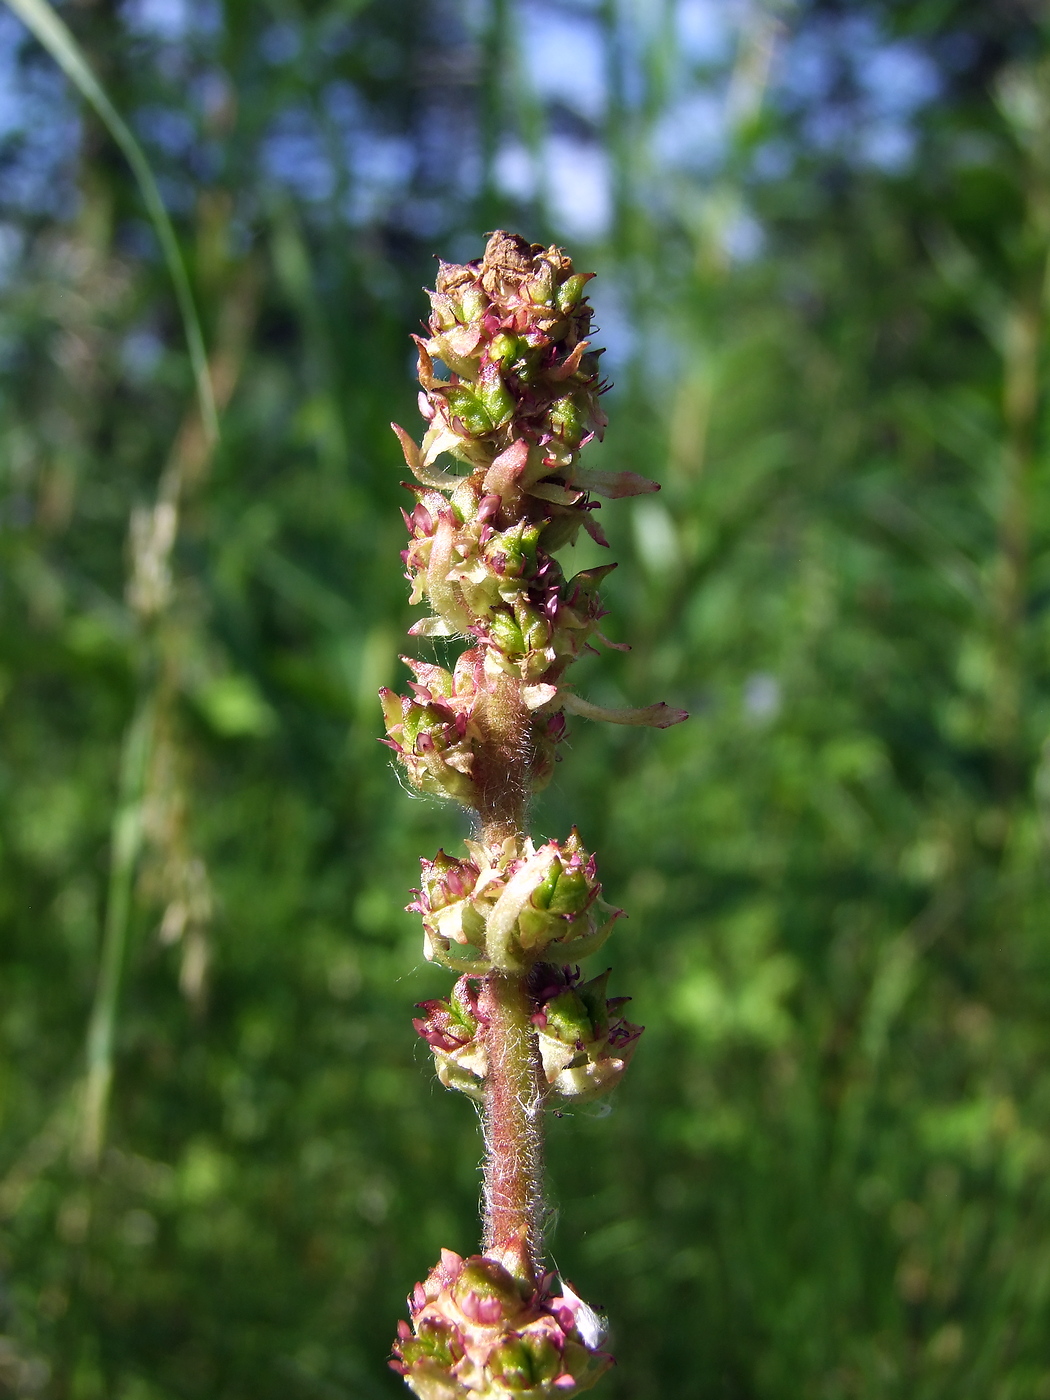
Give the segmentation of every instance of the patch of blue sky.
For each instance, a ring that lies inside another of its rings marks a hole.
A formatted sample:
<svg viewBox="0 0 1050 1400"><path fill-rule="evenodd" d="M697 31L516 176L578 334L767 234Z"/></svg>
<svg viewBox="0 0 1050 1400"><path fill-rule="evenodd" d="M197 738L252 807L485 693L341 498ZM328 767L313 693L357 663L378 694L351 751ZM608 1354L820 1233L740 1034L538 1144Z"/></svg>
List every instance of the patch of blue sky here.
<svg viewBox="0 0 1050 1400"><path fill-rule="evenodd" d="M866 94L873 114L882 117L910 118L939 95L941 88L940 75L932 59L913 44L901 41L873 46L857 71L858 80Z"/></svg>
<svg viewBox="0 0 1050 1400"><path fill-rule="evenodd" d="M26 36L26 30L10 11L0 8L0 139L21 130L25 123L24 101L19 63L19 53Z"/></svg>
<svg viewBox="0 0 1050 1400"><path fill-rule="evenodd" d="M712 64L725 63L730 58L740 24L743 7L732 0L679 0L674 15L676 43L680 56L696 64Z"/></svg>
<svg viewBox="0 0 1050 1400"><path fill-rule="evenodd" d="M120 362L126 378L133 384L140 385L147 383L153 376L164 355L164 343L154 328L140 325L126 335L120 345Z"/></svg>
<svg viewBox="0 0 1050 1400"><path fill-rule="evenodd" d="M543 165L549 214L558 231L571 239L598 240L608 231L612 216L611 174L609 156L604 147L553 134L545 142Z"/></svg>
<svg viewBox="0 0 1050 1400"><path fill-rule="evenodd" d="M536 0L524 0L519 9L520 58L528 84L537 95L549 101L558 101L587 120L598 123L606 110L607 88L602 34L592 17L585 13L553 8Z"/></svg>
<svg viewBox="0 0 1050 1400"><path fill-rule="evenodd" d="M416 155L411 141L404 136L361 130L356 133L349 152L350 183L344 214L353 224L363 224L375 220L392 204L398 201L409 186Z"/></svg>
<svg viewBox="0 0 1050 1400"><path fill-rule="evenodd" d="M936 63L918 44L905 40L887 40L870 16L849 15L837 21L809 27L790 41L779 65L777 89L803 116L803 135L817 150L838 152L890 173L906 167L914 151L917 115L937 97L943 84ZM848 78L849 98L843 98L838 92L843 78Z"/></svg>
<svg viewBox="0 0 1050 1400"><path fill-rule="evenodd" d="M638 334L635 322L628 310L623 286L615 268L600 269L601 275L588 286L588 294L595 308L593 343L605 349L601 362L603 376L615 379L617 375L622 374L631 363L637 350Z"/></svg>
<svg viewBox="0 0 1050 1400"><path fill-rule="evenodd" d="M761 254L765 246L765 232L761 223L748 211L741 209L727 221L722 234L722 245L728 258L733 264L742 264L755 261Z"/></svg>
<svg viewBox="0 0 1050 1400"><path fill-rule="evenodd" d="M511 198L525 202L535 198L538 185L536 163L533 153L520 141L508 140L501 144L496 154L494 164L494 178L499 189Z"/></svg>
<svg viewBox="0 0 1050 1400"><path fill-rule="evenodd" d="M336 125L347 138L365 121L366 107L356 87L350 82L344 79L336 79L325 86L321 95L321 105L328 119Z"/></svg>
<svg viewBox="0 0 1050 1400"><path fill-rule="evenodd" d="M651 140L651 152L659 163L687 170L706 171L716 166L725 155L727 139L727 123L724 96L710 89L693 90L673 103L655 125Z"/></svg>
<svg viewBox="0 0 1050 1400"><path fill-rule="evenodd" d="M27 33L8 11L0 11L0 138L16 156L6 164L1 195L7 205L31 213L57 217L68 213L75 200L75 189L66 175L81 138L81 118L64 76L51 62L23 64L18 60Z"/></svg>
<svg viewBox="0 0 1050 1400"><path fill-rule="evenodd" d="M761 181L777 181L787 177L792 167L794 159L794 152L789 142L783 139L774 138L759 145L753 155L751 168L754 175Z"/></svg>
<svg viewBox="0 0 1050 1400"><path fill-rule="evenodd" d="M122 16L127 27L136 36L162 43L177 43L186 41L193 35L212 35L222 28L222 10L215 0L125 0L122 9Z"/></svg>
<svg viewBox="0 0 1050 1400"><path fill-rule="evenodd" d="M136 132L147 147L153 147L170 156L184 156L192 147L196 137L195 124L184 110L156 105L142 106L136 113L133 123Z"/></svg>
<svg viewBox="0 0 1050 1400"><path fill-rule="evenodd" d="M280 21L267 27L262 34L259 42L261 55L270 66L282 66L296 59L301 51L302 43L302 36L300 28L287 21Z"/></svg>
<svg viewBox="0 0 1050 1400"><path fill-rule="evenodd" d="M288 188L307 203L322 202L331 198L337 182L330 153L311 114L303 108L288 108L274 122L261 146L261 159L264 172L269 179Z"/></svg>
<svg viewBox="0 0 1050 1400"><path fill-rule="evenodd" d="M916 141L916 132L905 121L886 119L866 123L857 133L857 152L864 163L889 173L906 169L913 157Z"/></svg>

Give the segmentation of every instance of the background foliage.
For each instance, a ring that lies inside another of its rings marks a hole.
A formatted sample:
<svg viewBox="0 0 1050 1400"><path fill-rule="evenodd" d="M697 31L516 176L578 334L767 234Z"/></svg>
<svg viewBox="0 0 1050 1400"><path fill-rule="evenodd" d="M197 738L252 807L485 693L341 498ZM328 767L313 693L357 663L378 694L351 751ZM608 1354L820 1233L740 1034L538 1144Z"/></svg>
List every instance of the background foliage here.
<svg viewBox="0 0 1050 1400"><path fill-rule="evenodd" d="M419 856L455 839L455 814L402 792L378 743L377 686L394 679L405 624L399 453L387 420L415 421L408 335L422 315L432 256L473 257L496 224L563 241L602 276L594 289L615 389L603 459L662 479L662 496L602 511L621 568L608 585L611 630L634 650L589 661L584 692L609 703L684 702L695 718L663 735L576 726L564 767L536 813L545 835L578 822L629 922L616 941L614 991L629 991L648 1035L608 1119L582 1111L552 1123L552 1255L584 1295L609 1307L620 1364L601 1392L612 1398L1050 1398L1050 954L1046 858L1050 827L1050 500L1046 444L1050 103L1047 23L1035 0L805 0L775 8L736 0L77 0L61 10L153 162L191 270L223 412L218 450L202 434L171 284L124 161L10 13L0 12L1 861L0 1392L22 1400L302 1399L398 1395L383 1360L404 1293L444 1245L468 1251L476 1239L478 1131L470 1107L435 1087L409 1009L448 980L422 963L416 921L401 911ZM97 1070L112 1046L114 1078L103 1142L84 1123L88 1020ZM96 994L106 924L125 945L123 986L111 1006Z"/></svg>

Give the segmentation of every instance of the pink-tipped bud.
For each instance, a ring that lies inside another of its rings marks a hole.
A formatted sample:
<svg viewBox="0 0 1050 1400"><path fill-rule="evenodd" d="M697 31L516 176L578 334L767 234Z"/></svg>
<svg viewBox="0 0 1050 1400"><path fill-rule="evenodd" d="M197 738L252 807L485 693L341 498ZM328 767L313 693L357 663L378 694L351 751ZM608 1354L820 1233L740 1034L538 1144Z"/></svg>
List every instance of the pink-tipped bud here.
<svg viewBox="0 0 1050 1400"><path fill-rule="evenodd" d="M420 1003L417 1008L426 1014L413 1020L413 1026L432 1049L438 1080L447 1088L461 1091L481 1101L487 1069L487 1054L483 1037L483 1019L479 1010L477 994L472 984L474 980L464 975L456 984L449 998Z"/></svg>
<svg viewBox="0 0 1050 1400"><path fill-rule="evenodd" d="M606 998L608 971L585 983L579 981L579 971L542 964L534 969L530 981L537 1008L532 1020L536 1027L543 1069L552 1094L561 1099L579 1102L595 1098L611 1090L621 1080L644 1028L626 1021L621 1012L629 998Z"/></svg>
<svg viewBox="0 0 1050 1400"><path fill-rule="evenodd" d="M405 697L385 688L380 694L389 745L394 751L410 783L423 792L451 798L469 807L477 804L473 775L477 734L472 721L482 664L478 652L469 650L459 658L454 671L404 658L416 677L411 696Z"/></svg>

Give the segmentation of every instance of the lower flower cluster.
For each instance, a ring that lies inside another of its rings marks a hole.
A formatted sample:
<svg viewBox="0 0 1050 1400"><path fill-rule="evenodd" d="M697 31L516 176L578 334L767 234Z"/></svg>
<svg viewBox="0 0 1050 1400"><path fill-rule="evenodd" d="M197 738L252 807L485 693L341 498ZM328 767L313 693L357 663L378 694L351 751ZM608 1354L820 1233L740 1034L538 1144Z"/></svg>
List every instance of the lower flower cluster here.
<svg viewBox="0 0 1050 1400"><path fill-rule="evenodd" d="M563 1102L583 1102L610 1091L623 1076L643 1029L625 1020L620 1010L631 998L606 998L609 970L583 984L578 969L538 963L530 975L530 995L534 1009L532 1016L548 1097ZM466 975L459 980L448 998L419 1003L418 1009L426 1014L413 1020L414 1027L432 1050L440 1083L483 1101L489 1060L485 1040L486 1023L474 985L479 979Z"/></svg>
<svg viewBox="0 0 1050 1400"><path fill-rule="evenodd" d="M402 1321L391 1364L420 1400L566 1400L590 1388L613 1362L601 1348L604 1330L599 1317L563 1283L561 1296L552 1295L553 1276L547 1276L537 1285L522 1283L498 1259L481 1255L465 1258L443 1249L440 1261L409 1299L412 1326Z"/></svg>
<svg viewBox="0 0 1050 1400"><path fill-rule="evenodd" d="M476 842L467 842L469 859L457 859L440 851L433 861L422 860L422 885L408 911L421 913L424 930L424 952L427 959L461 972L482 972L494 967L504 971L525 971L541 960L576 961L600 949L621 912L602 900L593 856L586 853L575 827L566 842L549 841L536 848L530 839L508 839L497 850Z"/></svg>

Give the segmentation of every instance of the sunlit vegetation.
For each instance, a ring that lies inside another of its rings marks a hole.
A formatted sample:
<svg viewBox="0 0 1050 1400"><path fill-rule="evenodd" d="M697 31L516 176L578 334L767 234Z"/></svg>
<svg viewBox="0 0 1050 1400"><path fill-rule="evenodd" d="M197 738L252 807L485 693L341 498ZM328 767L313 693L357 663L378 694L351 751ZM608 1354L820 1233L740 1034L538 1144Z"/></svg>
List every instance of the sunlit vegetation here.
<svg viewBox="0 0 1050 1400"><path fill-rule="evenodd" d="M578 267L593 267L612 423L595 465L658 478L662 494L600 511L620 568L607 583L612 627L634 650L582 662L579 689L598 704L681 704L694 718L663 735L575 724L568 772L537 804L536 833L560 837L574 821L601 859L608 898L630 910L614 958L646 1036L607 1117L585 1107L551 1123L552 1257L584 1297L609 1307L619 1365L594 1392L611 1400L1050 1400L1050 749L1050 483L1047 464L1047 251L1050 234L1050 49L1040 10L1021 3L548 0L93 0L59 9L148 157L176 228L201 317L222 427L214 450L202 429L177 299L138 188L118 148L10 12L0 7L0 1253L0 1393L22 1400L364 1400L403 1393L384 1360L405 1289L446 1245L469 1252L477 1236L478 1127L470 1104L440 1089L411 1025L412 1004L447 991L404 908L421 853L449 841L449 813L398 788L382 746L377 688L394 683L409 612L399 568L403 464L388 420L412 421L415 386L406 340L424 315L435 255L474 258L495 226L570 245ZM122 953L110 996L98 997L107 929Z"/></svg>

